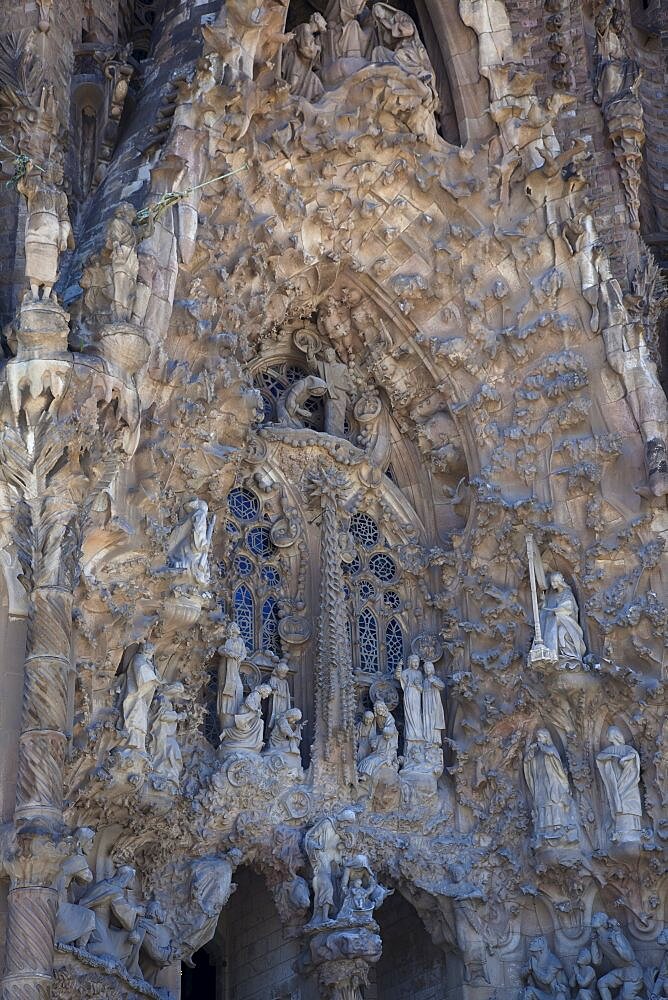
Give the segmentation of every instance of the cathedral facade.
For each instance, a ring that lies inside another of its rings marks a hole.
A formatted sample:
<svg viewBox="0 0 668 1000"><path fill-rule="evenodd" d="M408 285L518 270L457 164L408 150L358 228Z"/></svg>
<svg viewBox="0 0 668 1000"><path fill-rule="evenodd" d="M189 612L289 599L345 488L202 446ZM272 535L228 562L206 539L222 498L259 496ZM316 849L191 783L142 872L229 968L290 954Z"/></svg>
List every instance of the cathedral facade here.
<svg viewBox="0 0 668 1000"><path fill-rule="evenodd" d="M3 317L0 380L0 942L3 1000L660 1000L668 999L668 508L668 406L661 380L668 231L666 156L668 9L656 0L256 0L3 0L0 34L0 311Z"/></svg>

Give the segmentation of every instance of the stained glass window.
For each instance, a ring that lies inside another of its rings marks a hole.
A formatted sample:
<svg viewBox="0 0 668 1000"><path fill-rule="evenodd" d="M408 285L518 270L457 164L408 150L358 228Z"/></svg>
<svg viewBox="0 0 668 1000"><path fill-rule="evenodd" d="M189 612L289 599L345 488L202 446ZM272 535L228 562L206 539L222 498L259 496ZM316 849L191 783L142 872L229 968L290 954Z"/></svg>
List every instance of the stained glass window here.
<svg viewBox="0 0 668 1000"><path fill-rule="evenodd" d="M379 532L377 524L371 516L363 512L354 514L351 518L350 531L356 542L366 548L370 548L377 544L379 537Z"/></svg>
<svg viewBox="0 0 668 1000"><path fill-rule="evenodd" d="M269 557L273 552L273 543L271 542L269 529L262 527L253 527L248 531L246 540L248 548L256 555L262 557Z"/></svg>
<svg viewBox="0 0 668 1000"><path fill-rule="evenodd" d="M374 576L384 582L390 582L394 580L396 573L396 567L392 558L386 553L376 553L371 558L369 562L369 567Z"/></svg>
<svg viewBox="0 0 668 1000"><path fill-rule="evenodd" d="M386 663L388 671L393 671L403 658L403 635L400 624L395 618L391 618L388 622L386 627L385 640Z"/></svg>
<svg viewBox="0 0 668 1000"><path fill-rule="evenodd" d="M358 617L358 631L360 655L360 665L362 670L371 671L377 671L379 667L378 628L374 614L366 607Z"/></svg>
<svg viewBox="0 0 668 1000"><path fill-rule="evenodd" d="M278 631L278 625L279 621L278 616L277 601L273 598L268 598L263 602L262 611L261 649L280 655L280 643Z"/></svg>
<svg viewBox="0 0 668 1000"><path fill-rule="evenodd" d="M254 645L254 603L253 596L249 588L245 585L238 586L234 593L234 616L239 628L244 641L249 649L252 649Z"/></svg>
<svg viewBox="0 0 668 1000"><path fill-rule="evenodd" d="M228 509L233 516L240 521L247 522L255 520L258 516L260 511L260 507L258 499L251 491L241 488L236 488L231 490L228 496Z"/></svg>

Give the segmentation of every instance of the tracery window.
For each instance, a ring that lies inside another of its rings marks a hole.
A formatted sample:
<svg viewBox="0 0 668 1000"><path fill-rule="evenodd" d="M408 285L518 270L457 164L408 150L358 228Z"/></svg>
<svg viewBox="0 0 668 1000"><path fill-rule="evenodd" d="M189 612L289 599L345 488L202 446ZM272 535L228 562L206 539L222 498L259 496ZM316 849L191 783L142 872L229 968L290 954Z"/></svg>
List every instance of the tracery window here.
<svg viewBox="0 0 668 1000"><path fill-rule="evenodd" d="M354 666L364 672L393 671L404 655L405 633L401 618L404 603L400 596L400 582L398 564L382 536L376 520L364 511L351 516L350 530L355 550L343 564L350 636Z"/></svg>
<svg viewBox="0 0 668 1000"><path fill-rule="evenodd" d="M238 487L231 490L227 499L227 515L225 525L229 542L227 550L226 571L231 616L237 623L250 654L261 651L282 655L279 632L279 602L284 593L280 554L271 538L271 527L258 496L248 488Z"/></svg>
<svg viewBox="0 0 668 1000"><path fill-rule="evenodd" d="M254 379L254 385L260 391L263 400L264 416L263 422L267 424L277 421L277 403L282 394L294 383L308 376L309 372L299 365L291 362L279 362L268 367L257 374ZM311 418L304 418L304 425L314 430L323 430L323 404L321 398L313 396L304 401L303 408L311 413Z"/></svg>

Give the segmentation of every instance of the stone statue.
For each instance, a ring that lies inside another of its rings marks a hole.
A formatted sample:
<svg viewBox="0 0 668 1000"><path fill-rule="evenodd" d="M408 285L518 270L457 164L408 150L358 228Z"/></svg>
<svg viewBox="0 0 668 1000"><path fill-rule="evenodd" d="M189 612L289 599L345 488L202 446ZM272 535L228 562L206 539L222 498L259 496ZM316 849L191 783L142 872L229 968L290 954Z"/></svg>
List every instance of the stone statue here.
<svg viewBox="0 0 668 1000"><path fill-rule="evenodd" d="M222 730L220 735L221 749L224 753L239 752L249 752L260 753L263 746L263 732L262 701L272 695L272 690L269 684L260 684L251 691L234 717L234 722L232 726Z"/></svg>
<svg viewBox="0 0 668 1000"><path fill-rule="evenodd" d="M357 724L356 738L357 750L357 762L358 764L372 751L372 741L376 734L375 712L366 710L362 718Z"/></svg>
<svg viewBox="0 0 668 1000"><path fill-rule="evenodd" d="M563 1000L570 1000L570 992L568 988L568 981L561 961L550 951L545 936L536 936L529 942L529 961L525 973L527 985L523 994L524 1000L552 1000L552 998L563 998Z"/></svg>
<svg viewBox="0 0 668 1000"><path fill-rule="evenodd" d="M375 732L371 732L369 739L370 752L359 761L358 768L360 775L371 776L382 767L389 767L397 771L398 765L398 733L395 721L385 702L377 700L374 705Z"/></svg>
<svg viewBox="0 0 668 1000"><path fill-rule="evenodd" d="M598 769L604 785L613 823L612 841L617 843L636 842L640 841L642 809L639 787L640 777L640 758L638 753L633 747L626 744L623 733L617 726L610 726L606 732L610 744L599 752L596 759Z"/></svg>
<svg viewBox="0 0 668 1000"><path fill-rule="evenodd" d="M601 1000L613 1000L612 989L620 989L618 996L626 1000L633 1000L640 995L643 988L643 973L641 965L637 961L633 951L617 920L609 917L605 913L599 912L591 916L592 938L590 949L594 966L599 966L604 962L612 968L596 982Z"/></svg>
<svg viewBox="0 0 668 1000"><path fill-rule="evenodd" d="M323 396L328 390L328 384L322 379L312 374L296 381L286 389L277 402L277 422L282 425L296 429L304 427L303 421L310 418L312 414L304 405L309 398Z"/></svg>
<svg viewBox="0 0 668 1000"><path fill-rule="evenodd" d="M562 840L577 841L577 831L573 818L574 804L571 797L567 775L559 754L547 729L540 728L536 731L534 740L529 746L524 757L524 773L532 798L533 807L532 811L536 846L557 844Z"/></svg>
<svg viewBox="0 0 668 1000"><path fill-rule="evenodd" d="M79 901L80 907L86 907L94 913L95 926L87 944L87 950L93 955L118 961L127 966L132 956L134 941L130 936L143 907L129 900L127 891L135 879L135 869L130 866L120 866L115 875L94 884L84 894Z"/></svg>
<svg viewBox="0 0 668 1000"><path fill-rule="evenodd" d="M666 951L660 966L655 972L654 980L650 996L663 999L668 997L668 951ZM668 946L668 927L665 927L659 934L657 938L657 944L665 947Z"/></svg>
<svg viewBox="0 0 668 1000"><path fill-rule="evenodd" d="M411 654L408 658L406 668L399 664L396 669L395 675L401 686L403 692L404 710L404 738L406 742L423 741L422 697L424 685L424 676L420 668L420 658L415 654Z"/></svg>
<svg viewBox="0 0 668 1000"><path fill-rule="evenodd" d="M61 944L72 944L84 950L95 927L95 915L92 910L75 902L69 902L69 892L72 882L82 885L93 883L94 877L82 848L79 846L77 852L66 860L55 885L58 895L58 905L55 940Z"/></svg>
<svg viewBox="0 0 668 1000"><path fill-rule="evenodd" d="M221 730L233 725L234 717L239 710L243 702L243 685L240 673L240 665L248 657L248 652L239 628L235 621L229 626L227 639L219 651L221 655L218 673L217 708L218 719Z"/></svg>
<svg viewBox="0 0 668 1000"><path fill-rule="evenodd" d="M179 721L185 717L185 713L176 711L173 701L184 696L183 683L175 682L161 686L153 702L154 713L151 728L152 769L155 775L167 782L178 786L183 766L182 754L176 734Z"/></svg>
<svg viewBox="0 0 668 1000"><path fill-rule="evenodd" d="M236 887L232 882L232 866L226 857L205 857L192 862L189 889L189 900L184 912L186 927L180 951L182 959L186 965L193 968L192 955L196 952L213 937L221 910Z"/></svg>
<svg viewBox="0 0 668 1000"><path fill-rule="evenodd" d="M121 321L127 321L131 317L136 293L139 264L136 248L137 242L137 233L132 223L136 215L134 207L126 202L121 202L117 207L107 228L105 249L110 258L113 284L113 310L114 318Z"/></svg>
<svg viewBox="0 0 668 1000"><path fill-rule="evenodd" d="M143 915L138 917L133 932L133 952L128 965L130 974L143 979L155 985L159 973L177 958L177 951L172 942L170 933L165 924L165 911L160 901L152 900L147 904Z"/></svg>
<svg viewBox="0 0 668 1000"><path fill-rule="evenodd" d="M33 300L39 300L39 289L43 288L42 297L46 300L51 298L52 289L57 279L60 253L75 246L68 214L67 197L59 188L62 183L62 168L56 163L52 163L44 172L33 167L32 163L28 162L25 175L18 180L17 189L27 200L27 216L25 228L25 270Z"/></svg>
<svg viewBox="0 0 668 1000"><path fill-rule="evenodd" d="M325 417L324 428L326 433L340 437L344 437L345 422L350 388L350 373L347 365L339 361L334 348L325 348L323 360L318 363L321 377L327 385L327 395L325 403Z"/></svg>
<svg viewBox="0 0 668 1000"><path fill-rule="evenodd" d="M344 863L341 887L342 903L337 916L337 921L345 920L351 923L365 924L373 919L374 910L382 905L385 898L395 891L389 890L379 884L371 869L368 857L363 854L357 854Z"/></svg>
<svg viewBox="0 0 668 1000"><path fill-rule="evenodd" d="M312 887L314 898L311 925L329 922L335 901L335 878L341 858L342 842L331 817L324 817L311 827L304 836L304 847L312 868Z"/></svg>
<svg viewBox="0 0 668 1000"><path fill-rule="evenodd" d="M592 958L590 948L584 947L578 954L570 982L571 988L577 988L577 992L575 996L575 1000L596 1000L595 987L596 989L596 973L592 963Z"/></svg>
<svg viewBox="0 0 668 1000"><path fill-rule="evenodd" d="M442 692L446 685L436 674L433 662L425 660L423 668L424 674L422 701L423 721L423 730L425 742L441 747L443 732L445 728L445 717L442 699Z"/></svg>
<svg viewBox="0 0 668 1000"><path fill-rule="evenodd" d="M187 516L174 530L168 539L168 568L189 572L198 584L207 585L210 581L210 574L208 557L215 523L215 516L208 520L208 506L205 501L195 498L183 506Z"/></svg>
<svg viewBox="0 0 668 1000"><path fill-rule="evenodd" d="M297 765L301 763L300 752L301 733L303 726L301 709L291 707L276 719L270 732L267 746L270 752L279 753L288 765Z"/></svg>
<svg viewBox="0 0 668 1000"><path fill-rule="evenodd" d="M327 30L327 23L320 14L314 13L308 21L297 26L294 31L294 37L283 51L283 75L293 93L315 103L324 93L324 88L314 69L318 67L321 50L319 36Z"/></svg>
<svg viewBox="0 0 668 1000"><path fill-rule="evenodd" d="M331 0L325 13L328 29L324 36L322 57L323 67L323 79L327 85L335 85L365 65L367 61L367 52L371 34L366 7L366 0Z"/></svg>
<svg viewBox="0 0 668 1000"><path fill-rule="evenodd" d="M120 702L124 729L127 735L127 746L145 754L149 711L154 694L160 683L161 679L156 671L153 659L155 647L152 643L144 642L132 657L123 677Z"/></svg>
<svg viewBox="0 0 668 1000"><path fill-rule="evenodd" d="M272 730L278 719L284 716L287 711L291 708L292 702L288 678L289 674L289 663L283 658L271 673L268 683L272 691L272 704L269 719L269 729Z"/></svg>
<svg viewBox="0 0 668 1000"><path fill-rule="evenodd" d="M561 662L572 668L582 664L582 659L586 651L583 635L578 619L578 605L572 590L568 585L561 573L552 573L549 578L549 590L543 599L540 611L540 619L543 642Z"/></svg>
<svg viewBox="0 0 668 1000"><path fill-rule="evenodd" d="M418 78L430 89L435 99L437 94L435 75L426 50L420 39L416 26L408 14L385 3L376 3L371 10L376 29L377 43L372 50L371 55L372 62L397 64L408 73Z"/></svg>

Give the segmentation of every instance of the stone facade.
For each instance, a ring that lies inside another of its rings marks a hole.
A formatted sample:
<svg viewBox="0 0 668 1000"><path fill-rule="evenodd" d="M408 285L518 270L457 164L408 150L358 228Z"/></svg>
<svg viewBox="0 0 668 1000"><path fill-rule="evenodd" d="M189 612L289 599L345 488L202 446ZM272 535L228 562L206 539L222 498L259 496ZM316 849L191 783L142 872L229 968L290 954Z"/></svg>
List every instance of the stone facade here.
<svg viewBox="0 0 668 1000"><path fill-rule="evenodd" d="M152 998L173 1000L665 1000L668 996L668 720L666 715L668 406L660 378L665 251L665 10L628 0L403 0L401 8L384 3L216 0L22 0L6 5L0 42L1 308L4 319L0 399L0 765L3 1000Z"/></svg>

